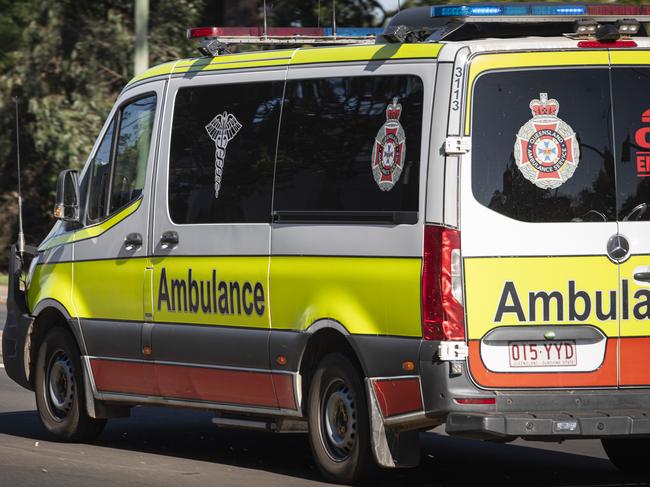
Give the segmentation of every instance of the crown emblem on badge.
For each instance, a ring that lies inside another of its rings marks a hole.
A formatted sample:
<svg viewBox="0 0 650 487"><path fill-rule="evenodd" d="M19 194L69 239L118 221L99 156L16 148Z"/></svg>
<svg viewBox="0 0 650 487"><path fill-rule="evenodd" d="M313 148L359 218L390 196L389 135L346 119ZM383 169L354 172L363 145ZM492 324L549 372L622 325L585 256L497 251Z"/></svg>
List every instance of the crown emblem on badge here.
<svg viewBox="0 0 650 487"><path fill-rule="evenodd" d="M520 128L517 134L514 146L514 157L518 168L523 176L536 186L542 189L554 189L559 187L569 179L578 167L580 155L579 143L573 128L557 116L560 104L556 99L549 99L547 93L540 93L539 99L534 99L528 104L533 117Z"/></svg>
<svg viewBox="0 0 650 487"><path fill-rule="evenodd" d="M533 115L533 116L550 115L556 116L559 111L559 102L555 99L548 99L547 93L540 93L540 99L535 99L530 102L529 106Z"/></svg>
<svg viewBox="0 0 650 487"><path fill-rule="evenodd" d="M398 103L398 98L393 98L392 103L389 104L386 109L386 116L387 120L399 120L401 113L402 109L402 105Z"/></svg>
<svg viewBox="0 0 650 487"><path fill-rule="evenodd" d="M386 121L377 134L373 146L371 168L374 179L381 191L390 191L398 181L402 172L405 158L406 144L406 138L404 130L399 121L402 111L402 105L398 102L399 98L395 97L391 101L387 106L385 111L386 117Z"/></svg>

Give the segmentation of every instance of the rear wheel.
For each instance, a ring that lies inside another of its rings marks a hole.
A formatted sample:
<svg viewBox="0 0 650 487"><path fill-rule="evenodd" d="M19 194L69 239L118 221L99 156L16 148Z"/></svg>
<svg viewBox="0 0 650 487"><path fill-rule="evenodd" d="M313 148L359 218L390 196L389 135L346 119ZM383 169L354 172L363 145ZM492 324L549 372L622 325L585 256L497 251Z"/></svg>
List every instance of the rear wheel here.
<svg viewBox="0 0 650 487"><path fill-rule="evenodd" d="M44 338L38 353L35 376L35 392L37 406L42 423L49 433L59 440L71 442L94 440L103 430L107 420L90 418L86 413L82 366L76 343L71 334L63 328L53 328Z"/></svg>
<svg viewBox="0 0 650 487"><path fill-rule="evenodd" d="M310 443L318 468L327 480L341 483L352 484L368 478L374 468L370 440L370 429L366 396L361 377L349 359L342 354L329 354L321 361L312 379L309 392L308 413Z"/></svg>
<svg viewBox="0 0 650 487"><path fill-rule="evenodd" d="M650 451L650 438L630 439L602 439L602 444L611 462L618 468L623 471L633 473L645 473L650 472L650 463L648 463L648 451Z"/></svg>

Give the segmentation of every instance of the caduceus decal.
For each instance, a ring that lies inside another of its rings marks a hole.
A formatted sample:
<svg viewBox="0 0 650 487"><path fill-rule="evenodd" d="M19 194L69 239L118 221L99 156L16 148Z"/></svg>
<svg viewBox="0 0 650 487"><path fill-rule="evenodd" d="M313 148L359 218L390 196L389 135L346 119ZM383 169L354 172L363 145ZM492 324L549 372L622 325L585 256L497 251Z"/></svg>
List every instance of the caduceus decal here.
<svg viewBox="0 0 650 487"><path fill-rule="evenodd" d="M211 138L215 143L216 147L215 156L215 198L218 198L221 184L227 145L235 136L242 127L234 115L224 111L224 112L214 117L210 123L205 126L206 130Z"/></svg>

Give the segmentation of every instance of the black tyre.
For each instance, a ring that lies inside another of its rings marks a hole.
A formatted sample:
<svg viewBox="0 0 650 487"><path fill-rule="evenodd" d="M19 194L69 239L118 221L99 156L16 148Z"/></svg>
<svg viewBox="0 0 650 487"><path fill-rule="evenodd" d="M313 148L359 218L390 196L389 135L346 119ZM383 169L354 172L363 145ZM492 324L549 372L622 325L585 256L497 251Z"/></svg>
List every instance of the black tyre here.
<svg viewBox="0 0 650 487"><path fill-rule="evenodd" d="M344 355L333 353L324 357L314 374L310 385L308 401L308 416L310 444L319 470L327 480L339 483L352 484L367 480L375 468L370 441L370 428L367 401L362 379L351 361Z"/></svg>
<svg viewBox="0 0 650 487"><path fill-rule="evenodd" d="M75 442L93 440L104 430L106 419L94 419L88 416L86 412L82 366L76 342L70 332L62 328L55 328L47 333L38 352L35 375L35 392L37 407L42 422L47 431L60 441Z"/></svg>
<svg viewBox="0 0 650 487"><path fill-rule="evenodd" d="M616 467L623 471L631 473L646 473L650 472L650 464L648 461L648 453L650 450L650 438L634 439L617 439L601 439L602 445L610 460Z"/></svg>

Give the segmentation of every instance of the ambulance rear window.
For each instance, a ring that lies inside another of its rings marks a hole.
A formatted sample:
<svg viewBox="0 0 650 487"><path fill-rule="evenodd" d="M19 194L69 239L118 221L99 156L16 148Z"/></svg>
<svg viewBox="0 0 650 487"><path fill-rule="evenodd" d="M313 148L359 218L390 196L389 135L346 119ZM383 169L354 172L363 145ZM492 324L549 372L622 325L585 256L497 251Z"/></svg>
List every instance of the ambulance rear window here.
<svg viewBox="0 0 650 487"><path fill-rule="evenodd" d="M590 68L546 69L494 72L483 75L477 80L472 96L472 187L475 198L486 207L511 218L527 222L616 221L616 203L609 74L607 69Z"/></svg>
<svg viewBox="0 0 650 487"><path fill-rule="evenodd" d="M621 67L612 69L612 91L614 99L614 120L617 168L616 167L618 221L650 221L650 140L650 67Z"/></svg>
<svg viewBox="0 0 650 487"><path fill-rule="evenodd" d="M407 215L401 220L395 218L394 223L415 223L417 219L423 104L423 83L419 77L411 75L391 76L344 77L287 81L278 149L273 210L280 221L292 213L305 220L343 222L347 218L371 221L380 215L389 213Z"/></svg>

